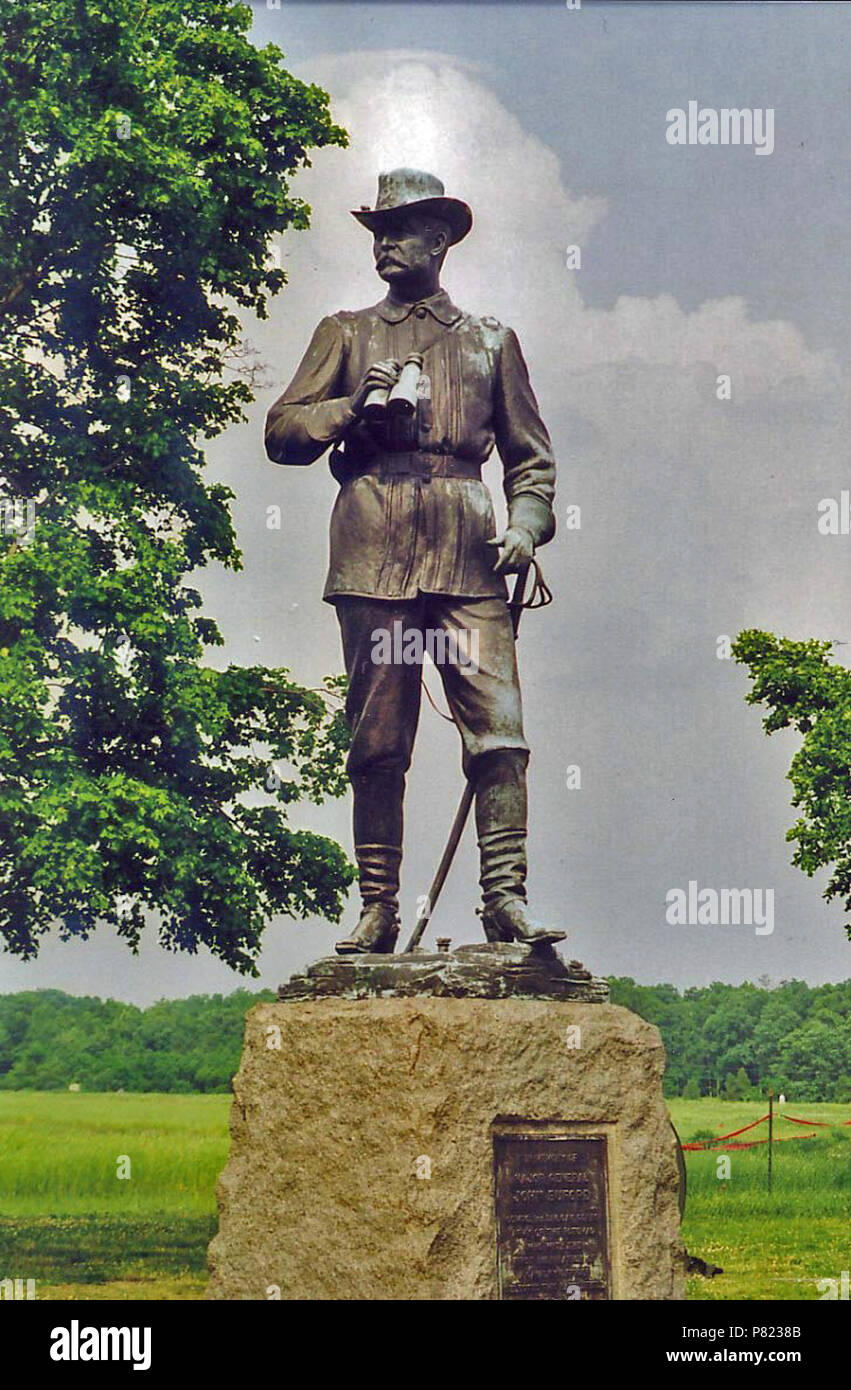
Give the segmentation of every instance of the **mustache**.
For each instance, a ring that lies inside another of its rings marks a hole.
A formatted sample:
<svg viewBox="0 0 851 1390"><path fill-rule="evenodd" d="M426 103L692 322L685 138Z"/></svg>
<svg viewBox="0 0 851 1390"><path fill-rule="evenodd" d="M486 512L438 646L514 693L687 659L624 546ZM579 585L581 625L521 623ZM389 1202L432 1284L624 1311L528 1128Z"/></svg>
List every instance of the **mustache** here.
<svg viewBox="0 0 851 1390"><path fill-rule="evenodd" d="M396 266L400 268L404 268L404 264L396 258L388 253L379 257L376 262L377 269L380 269L388 265Z"/></svg>

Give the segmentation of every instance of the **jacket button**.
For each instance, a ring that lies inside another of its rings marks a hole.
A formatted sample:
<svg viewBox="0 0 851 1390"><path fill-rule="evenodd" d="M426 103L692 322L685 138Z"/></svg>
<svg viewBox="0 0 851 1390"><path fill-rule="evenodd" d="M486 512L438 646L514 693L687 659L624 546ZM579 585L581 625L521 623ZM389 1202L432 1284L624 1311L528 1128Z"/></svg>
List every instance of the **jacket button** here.
<svg viewBox="0 0 851 1390"><path fill-rule="evenodd" d="M421 305L416 308L415 313L417 318L422 319L426 317L428 310L423 306Z"/></svg>

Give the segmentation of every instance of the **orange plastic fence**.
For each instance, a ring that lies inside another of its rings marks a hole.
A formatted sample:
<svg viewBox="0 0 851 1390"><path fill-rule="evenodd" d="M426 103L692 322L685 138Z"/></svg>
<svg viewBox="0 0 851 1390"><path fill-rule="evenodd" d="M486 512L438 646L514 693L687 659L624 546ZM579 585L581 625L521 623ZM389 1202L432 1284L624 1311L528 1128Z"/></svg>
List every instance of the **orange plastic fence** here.
<svg viewBox="0 0 851 1390"><path fill-rule="evenodd" d="M738 1143L726 1143L725 1141L736 1138L740 1135L768 1121L771 1113L767 1112L765 1114L744 1127L724 1135L718 1136L709 1141L685 1143L680 1146L683 1151L710 1151L721 1145L727 1149L743 1149L769 1143L769 1139L763 1139ZM792 1116L783 1111L777 1111L774 1115L775 1122L783 1119L795 1124L814 1127L835 1127L828 1121L811 1120ZM811 1135L776 1136L772 1137L774 1143L815 1137ZM851 1126L851 1119L843 1122L837 1122L837 1126Z"/></svg>

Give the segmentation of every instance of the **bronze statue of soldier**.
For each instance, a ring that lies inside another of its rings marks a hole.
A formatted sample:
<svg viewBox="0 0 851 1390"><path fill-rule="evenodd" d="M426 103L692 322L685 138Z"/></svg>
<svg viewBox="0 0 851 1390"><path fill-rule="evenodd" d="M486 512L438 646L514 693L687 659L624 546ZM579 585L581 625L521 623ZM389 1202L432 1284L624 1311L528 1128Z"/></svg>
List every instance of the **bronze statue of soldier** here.
<svg viewBox="0 0 851 1390"><path fill-rule="evenodd" d="M423 171L399 169L380 175L377 204L352 213L372 234L376 271L389 290L380 303L359 311L340 311L321 320L293 380L268 413L265 440L268 457L281 465L309 465L331 448L331 469L341 487L331 517L330 564L323 597L337 609L348 681L346 712L352 736L347 769L354 793L354 839L362 907L357 928L336 946L338 953L393 952L399 932L398 896L403 837L403 800L420 709L421 665L408 661L376 659L378 633L443 633L449 651L475 649L475 661L444 661L438 668L453 717L461 735L463 768L474 789L484 933L489 941L553 942L565 936L532 923L526 904L527 761L513 631L504 575L522 569L554 534L555 461L516 335L494 319L473 317L457 308L439 282L445 255L473 226L468 204L446 195L442 181ZM493 503L480 471L495 444L502 462L509 526L496 538Z"/></svg>

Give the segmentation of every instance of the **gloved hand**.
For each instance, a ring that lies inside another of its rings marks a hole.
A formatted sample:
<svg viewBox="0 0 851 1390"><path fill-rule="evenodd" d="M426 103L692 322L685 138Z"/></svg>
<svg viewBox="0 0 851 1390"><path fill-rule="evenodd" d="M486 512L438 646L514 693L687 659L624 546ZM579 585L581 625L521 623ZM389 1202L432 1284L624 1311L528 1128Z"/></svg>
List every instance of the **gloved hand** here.
<svg viewBox="0 0 851 1390"><path fill-rule="evenodd" d="M503 534L487 541L488 545L499 549L498 557L493 567L495 573L514 573L528 565L534 556L535 547L532 535L525 527L509 526Z"/></svg>
<svg viewBox="0 0 851 1390"><path fill-rule="evenodd" d="M350 401L350 408L356 416L360 417L365 403L371 391L378 389L390 389L396 382L400 374L400 364L392 359L373 363L365 372L360 383Z"/></svg>

